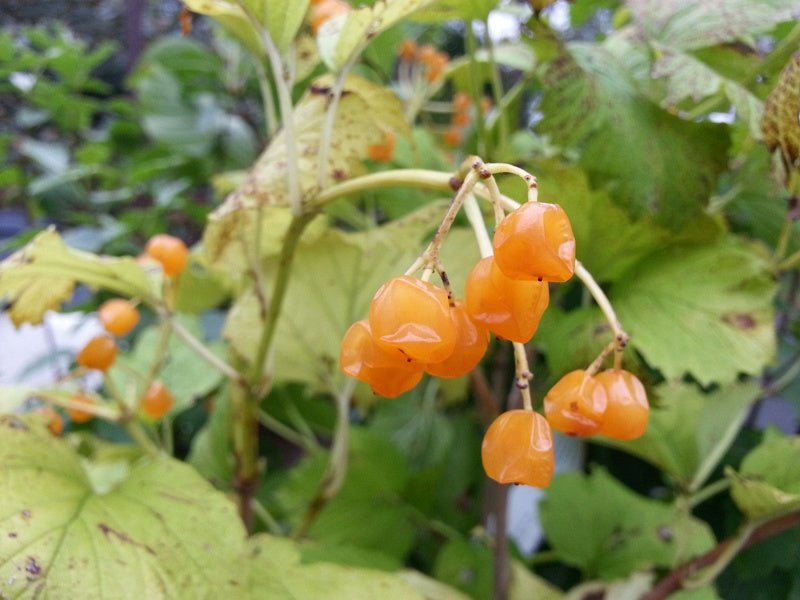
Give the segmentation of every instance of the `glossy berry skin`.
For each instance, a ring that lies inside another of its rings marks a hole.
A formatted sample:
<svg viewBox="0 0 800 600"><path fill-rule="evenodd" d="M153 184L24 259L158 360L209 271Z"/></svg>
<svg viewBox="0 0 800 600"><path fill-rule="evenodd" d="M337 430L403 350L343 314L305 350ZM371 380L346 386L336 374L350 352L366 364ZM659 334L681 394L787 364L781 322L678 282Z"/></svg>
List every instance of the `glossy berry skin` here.
<svg viewBox="0 0 800 600"><path fill-rule="evenodd" d="M98 315L101 323L107 332L117 336L125 336L137 325L140 319L139 312L132 302L119 298L115 298L105 302L98 308Z"/></svg>
<svg viewBox="0 0 800 600"><path fill-rule="evenodd" d="M584 370L575 370L563 376L551 389L545 397L544 404L546 417L552 428L565 434L573 436L589 436L598 432L606 410L608 402L605 388L598 383L596 379Z"/></svg>
<svg viewBox="0 0 800 600"><path fill-rule="evenodd" d="M150 257L160 263L165 274L171 276L179 274L185 267L187 263L189 254L188 249L182 240L166 234L157 234L148 241L145 247L145 253Z"/></svg>
<svg viewBox="0 0 800 600"><path fill-rule="evenodd" d="M386 131L384 134L384 139L382 143L368 146L367 151L368 157L372 160L378 162L386 162L390 161L394 154L396 143L396 137L394 133L390 131Z"/></svg>
<svg viewBox="0 0 800 600"><path fill-rule="evenodd" d="M314 35L318 34L320 29L324 23L336 16L347 12L351 10L351 6L343 0L319 0L311 3L309 14L309 22Z"/></svg>
<svg viewBox="0 0 800 600"><path fill-rule="evenodd" d="M67 412L72 422L78 424L86 423L94 418L94 414L77 408L69 408ZM86 405L90 406L94 404L92 398L82 393L78 393L73 395L70 399L73 403Z"/></svg>
<svg viewBox="0 0 800 600"><path fill-rule="evenodd" d="M423 366L419 363L412 361L397 351L386 352L375 343L368 320L360 320L352 325L345 334L341 344L339 362L340 369L346 374L369 384L375 394L389 398L394 398L416 386L423 376Z"/></svg>
<svg viewBox="0 0 800 600"><path fill-rule="evenodd" d="M611 369L599 373L595 378L598 384L605 389L608 400L607 407L602 419L598 433L613 438L621 440L633 440L643 435L647 428L650 410L645 389L641 381L630 372L620 369Z"/></svg>
<svg viewBox="0 0 800 600"><path fill-rule="evenodd" d="M521 410L512 410L501 414L492 423L486 433L482 442L481 455L484 470L490 478L500 483L522 484L537 487L546 487L550 484L554 470L553 440L549 424L543 416L535 411Z"/></svg>
<svg viewBox="0 0 800 600"><path fill-rule="evenodd" d="M456 343L456 328L452 318L448 296L444 289L412 277L406 275L390 279L376 293L369 308L369 321L371 332L377 344L387 352L400 352L407 357L422 363L434 363L443 361L452 354Z"/></svg>
<svg viewBox="0 0 800 600"><path fill-rule="evenodd" d="M573 275L575 267L575 241L570 222L565 212L559 205L540 202L527 202L511 213L496 228L493 240L495 259L499 268L509 277L516 279L534 280L541 279L552 282L562 282L567 280Z"/></svg>
<svg viewBox="0 0 800 600"><path fill-rule="evenodd" d="M526 344L533 336L541 318L549 303L549 289L546 282L519 280L510 279L497 268L492 257L486 257L478 262L468 276L466 283L466 310L470 317L477 323L502 338Z"/></svg>
<svg viewBox="0 0 800 600"><path fill-rule="evenodd" d="M117 344L113 338L107 335L101 334L91 339L78 354L76 359L78 364L83 367L105 371L115 362L117 356L118 350Z"/></svg>
<svg viewBox="0 0 800 600"><path fill-rule="evenodd" d="M456 327L456 343L454 352L444 361L426 365L426 370L429 374L444 378L453 378L460 377L469 373L478 365L485 354L489 343L489 336L488 331L474 323L469 317L462 302L456 302L451 311L453 321Z"/></svg>
<svg viewBox="0 0 800 600"><path fill-rule="evenodd" d="M156 420L161 418L169 412L174 405L175 400L172 394L163 382L156 380L150 384L141 400L140 407L143 413L150 418Z"/></svg>

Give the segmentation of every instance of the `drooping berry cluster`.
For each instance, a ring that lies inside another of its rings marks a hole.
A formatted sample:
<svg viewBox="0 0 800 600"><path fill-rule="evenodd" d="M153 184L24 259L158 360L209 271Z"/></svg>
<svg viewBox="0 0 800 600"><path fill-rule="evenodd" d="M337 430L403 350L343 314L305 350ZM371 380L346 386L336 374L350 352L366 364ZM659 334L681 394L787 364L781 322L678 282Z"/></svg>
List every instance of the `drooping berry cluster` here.
<svg viewBox="0 0 800 600"><path fill-rule="evenodd" d="M469 96L463 92L458 92L454 95L452 103L453 111L450 123L444 134L444 139L447 144L451 146L460 146L464 139L464 132L473 120L472 109L472 102ZM489 112L492 106L492 100L485 96L480 99L481 110L484 115Z"/></svg>
<svg viewBox="0 0 800 600"><path fill-rule="evenodd" d="M480 362L488 346L488 331L511 341L526 342L530 340L549 301L548 281L565 281L574 271L574 239L565 212L556 205L530 202L510 214L499 226L495 235L496 258L488 257L478 263L467 278L465 302L455 301L447 290L407 275L393 278L379 289L371 302L368 319L355 323L346 333L341 346L340 367L344 373L368 383L376 394L394 397L414 387L425 372L438 377L457 377L467 374ZM515 235L532 238L530 243L515 241ZM512 276L505 273L502 265L506 265Z"/></svg>

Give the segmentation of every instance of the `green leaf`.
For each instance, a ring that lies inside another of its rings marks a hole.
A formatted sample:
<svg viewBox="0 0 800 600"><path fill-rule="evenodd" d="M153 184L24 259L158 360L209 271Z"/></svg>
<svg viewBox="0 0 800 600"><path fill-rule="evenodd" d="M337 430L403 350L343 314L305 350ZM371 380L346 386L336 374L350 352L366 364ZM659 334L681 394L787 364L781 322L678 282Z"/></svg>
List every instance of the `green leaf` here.
<svg viewBox="0 0 800 600"><path fill-rule="evenodd" d="M324 598L328 600L372 600L376 598L391 600L425 600L425 596L405 580L405 573L395 574L355 567L321 562L302 565L300 552L294 542L260 533L249 540L249 569L251 574L248 588L252 590L254 598L294 598L299 599ZM458 600L458 595L441 596Z"/></svg>
<svg viewBox="0 0 800 600"><path fill-rule="evenodd" d="M649 462L670 475L685 488L698 489L723 457L725 451L733 440L731 433L738 431L750 405L758 396L760 389L755 383L736 383L725 386L709 394L704 394L694 385L673 383L660 385L652 390L650 419L646 433L640 438L626 443L603 438L602 443L618 447Z"/></svg>
<svg viewBox="0 0 800 600"><path fill-rule="evenodd" d="M682 562L709 549L714 543L713 535L705 523L688 515L677 507L638 496L611 477L605 470L597 468L588 476L573 473L560 475L555 478L540 506L541 520L549 542L560 559L581 569L589 575L609 579L624 577L633 571L656 566L668 567Z"/></svg>
<svg viewBox="0 0 800 600"><path fill-rule="evenodd" d="M210 16L217 21L231 34L239 40L254 56L261 57L264 51L258 33L250 20L242 9L236 2L225 0L182 0L188 9L196 13Z"/></svg>
<svg viewBox="0 0 800 600"><path fill-rule="evenodd" d="M413 15L412 20L428 23L439 23L446 21L458 20L468 22L476 19L481 20L485 20L497 4L497 0L437 0L432 6Z"/></svg>
<svg viewBox="0 0 800 600"><path fill-rule="evenodd" d="M552 135L555 141L565 146L586 141L579 163L590 176L593 187L606 189L617 204L637 218L655 213L658 223L678 231L697 216L709 197L719 173L727 166L726 152L729 144L727 126L708 123L689 123L665 111L636 91L629 73L609 46L571 42L546 71L544 81L547 90L542 107L545 118L541 125L543 131Z"/></svg>
<svg viewBox="0 0 800 600"><path fill-rule="evenodd" d="M290 47L300 27L303 23L309 4L309 0L248 0L247 4L252 5L257 11L260 4L261 11L256 13L261 15L261 22L267 26L274 42L278 49L283 52Z"/></svg>
<svg viewBox="0 0 800 600"><path fill-rule="evenodd" d="M245 533L232 504L186 465L166 457L142 459L132 465L129 476L104 494L94 491L80 461L64 441L53 437L41 423L12 416L0 416L0 485L4 491L0 499L0 530L3 542L0 546L0 577L5 595L31 597L44 593L49 597L70 597L77 589L86 598L133 597L144 598L235 596L242 586L233 567L241 553Z"/></svg>
<svg viewBox="0 0 800 600"><path fill-rule="evenodd" d="M0 263L0 297L10 301L9 316L16 326L23 323L40 324L46 311L59 309L61 303L71 299L75 284L82 283L97 288L102 288L127 297L151 300L158 297L160 275L149 276L133 258L123 258L100 256L72 249L66 246L53 227L38 234L29 244Z"/></svg>
<svg viewBox="0 0 800 600"><path fill-rule="evenodd" d="M797 0L719 0L715 2L700 0L626 0L626 4L633 15L636 32L646 39L655 39L677 48L687 49L704 47L724 42L734 42L767 31L780 22L797 19Z"/></svg>
<svg viewBox="0 0 800 600"><path fill-rule="evenodd" d="M322 25L318 33L317 40L321 58L331 71L338 72L355 55L359 54L371 40L381 33L418 10L432 3L433 0L382 0L371 6L364 6L333 17Z"/></svg>
<svg viewBox="0 0 800 600"><path fill-rule="evenodd" d="M533 342L546 353L548 369L554 376L559 376L575 369L584 368L593 361L613 337L613 333L599 308L579 308L566 312L556 306L552 306L544 313Z"/></svg>
<svg viewBox="0 0 800 600"><path fill-rule="evenodd" d="M661 370L668 379L680 377L688 372L702 384L733 381L739 373L758 374L775 356L775 339L772 303L776 286L768 272L768 264L756 248L734 238L730 238L707 246L673 247L653 256L633 270L612 290L611 297L620 319L631 336L631 343L645 358L649 364Z"/></svg>
<svg viewBox="0 0 800 600"><path fill-rule="evenodd" d="M492 551L479 541L470 541L456 538L448 541L438 553L433 569L433 573L436 578L467 593L472 598L492 598L493 568L493 558Z"/></svg>
<svg viewBox="0 0 800 600"><path fill-rule="evenodd" d="M652 75L655 78L665 77L667 81L667 93L661 104L667 107L673 107L688 98L695 102L718 93L724 93L733 106L737 108L737 118L746 124L753 139L761 140L761 120L764 108L762 101L739 82L725 77L697 58L688 53L665 46L657 46L658 57L653 66Z"/></svg>
<svg viewBox="0 0 800 600"><path fill-rule="evenodd" d="M214 403L207 422L203 427L192 439L191 447L187 460L199 473L219 489L226 489L232 483L234 473L231 416L231 407L229 398L227 393L220 393L214 399Z"/></svg>
<svg viewBox="0 0 800 600"><path fill-rule="evenodd" d="M618 600L638 600L652 589L654 577L652 573L635 571L628 578L610 581L590 581L571 588L565 600L579 600L596 597Z"/></svg>
<svg viewBox="0 0 800 600"><path fill-rule="evenodd" d="M770 515L800 508L800 436L786 437L777 430L769 429L766 433L762 442L745 457L738 472L730 468L725 471L732 483L731 494L738 507L752 520L758 519Z"/></svg>

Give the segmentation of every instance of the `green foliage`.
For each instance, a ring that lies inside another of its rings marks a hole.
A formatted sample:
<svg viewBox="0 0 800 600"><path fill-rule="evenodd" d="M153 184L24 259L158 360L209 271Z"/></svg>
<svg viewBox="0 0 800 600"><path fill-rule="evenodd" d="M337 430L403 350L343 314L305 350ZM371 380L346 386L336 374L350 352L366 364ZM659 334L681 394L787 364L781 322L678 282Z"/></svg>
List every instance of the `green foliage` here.
<svg viewBox="0 0 800 600"><path fill-rule="evenodd" d="M310 0L183 0L196 17L191 37L165 36L150 43L127 81L110 83L104 74L116 46L87 43L58 28L0 32L0 108L11 116L0 132L0 203L57 227L12 239L13 252L0 265L0 300L15 326L42 322L46 311L62 309L84 285L97 295L85 309L111 294L136 301L143 322L119 343L122 351L95 394L95 421L80 422L74 394L94 381L68 360L53 387L0 385L0 597L62 596L79 588L86 598L141 597L480 599L637 598L674 581L671 598L794 598L797 594L796 531L778 532L796 522L800 504L797 435L755 431L753 407L766 398L792 400L798 371L797 269L797 170L797 5L789 0L534 2L368 0L310 30ZM480 256L474 234L493 218L492 182L474 153L494 171L506 207L524 198L529 183L507 173L519 167L536 176L540 201L559 203L570 217L581 268L571 282L551 286L551 305L530 345L534 408L561 374L589 366L623 328L631 340L615 358L644 382L651 408L647 432L635 441L589 438L589 474L559 472L537 507L545 545L530 558L503 544L499 486L487 487L481 463L481 433L497 412L518 405L520 373L510 344L495 339L476 373L450 381L426 376L416 388L386 402L338 371L341 338L349 325L366 316L373 294L388 278L428 267L433 282L448 279L455 299L463 300L466 277ZM182 274L166 278L157 264L131 258L149 236L167 230L196 245ZM456 215L441 249L435 242L412 269L476 162L478 212ZM143 416L139 403L145 388L158 378L177 401L162 421ZM526 33L494 44L481 29L499 9ZM386 162L373 152L389 132L397 147ZM567 10L569 25L554 17Z"/></svg>

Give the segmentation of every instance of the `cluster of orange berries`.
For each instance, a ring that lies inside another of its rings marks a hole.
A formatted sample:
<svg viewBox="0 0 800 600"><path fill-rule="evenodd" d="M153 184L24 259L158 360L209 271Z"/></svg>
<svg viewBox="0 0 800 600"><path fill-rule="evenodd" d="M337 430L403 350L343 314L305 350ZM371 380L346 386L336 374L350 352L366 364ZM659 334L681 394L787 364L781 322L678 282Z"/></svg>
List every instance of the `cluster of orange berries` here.
<svg viewBox="0 0 800 600"><path fill-rule="evenodd" d="M449 63L449 55L428 44L418 45L414 40L406 39L401 44L399 50L399 55L401 62L410 67L416 63L422 66L424 79L429 83L434 83L440 80Z"/></svg>
<svg viewBox="0 0 800 600"><path fill-rule="evenodd" d="M477 366L487 349L489 334L524 344L532 338L549 303L549 282L565 282L575 271L575 240L568 217L559 205L533 201L508 214L497 227L493 239L493 255L480 260L468 275L464 302L455 301L445 289L406 275L389 280L373 295L368 318L352 325L345 334L340 351L340 368L344 373L369 384L376 394L392 398L414 387L425 373L441 377L462 377ZM599 434L630 440L645 432L649 410L643 385L633 375L617 368L596 375L582 370L566 374L545 397L545 416L531 410L511 410L500 415L487 430L482 446L482 461L488 476L502 483L521 483L542 487L548 486L554 471L552 428L572 436Z"/></svg>
<svg viewBox="0 0 800 600"><path fill-rule="evenodd" d="M472 102L469 96L463 92L457 92L453 98L453 111L450 124L445 132L444 137L445 142L452 147L460 146L464 138L464 130L468 127L472 120L472 116L471 112ZM483 113L488 112L492 106L490 98L483 96L480 102Z"/></svg>
<svg viewBox="0 0 800 600"><path fill-rule="evenodd" d="M477 366L488 348L489 332L511 341L526 342L530 340L549 301L548 281L566 281L574 272L575 242L567 216L558 205L530 201L507 216L497 228L494 240L495 256L481 259L467 277L465 302L457 301L445 289L407 275L391 279L376 292L370 306L368 319L358 321L347 330L341 346L340 367L346 374L368 383L376 394L392 398L414 387L425 372L435 376L451 378L465 375Z"/></svg>
<svg viewBox="0 0 800 600"><path fill-rule="evenodd" d="M115 337L125 337L140 322L140 314L134 302L120 298L113 298L103 303L98 310L98 317L106 332L91 338L79 352L76 358L77 364L85 368L106 371L115 363L119 350ZM174 277L182 272L188 261L188 248L180 239L164 234L159 234L152 237L146 245L143 258L157 262L167 276ZM171 409L175 401L174 397L167 387L159 380L151 382L140 401L140 408L143 414L152 419L160 419ZM48 426L53 433L59 435L63 429L63 422L57 412L48 407L40 411L48 421ZM95 416L92 412L74 406L67 411L72 422L78 424L87 422ZM73 405L90 406L94 404L93 398L84 392L77 392L71 396L70 400Z"/></svg>

